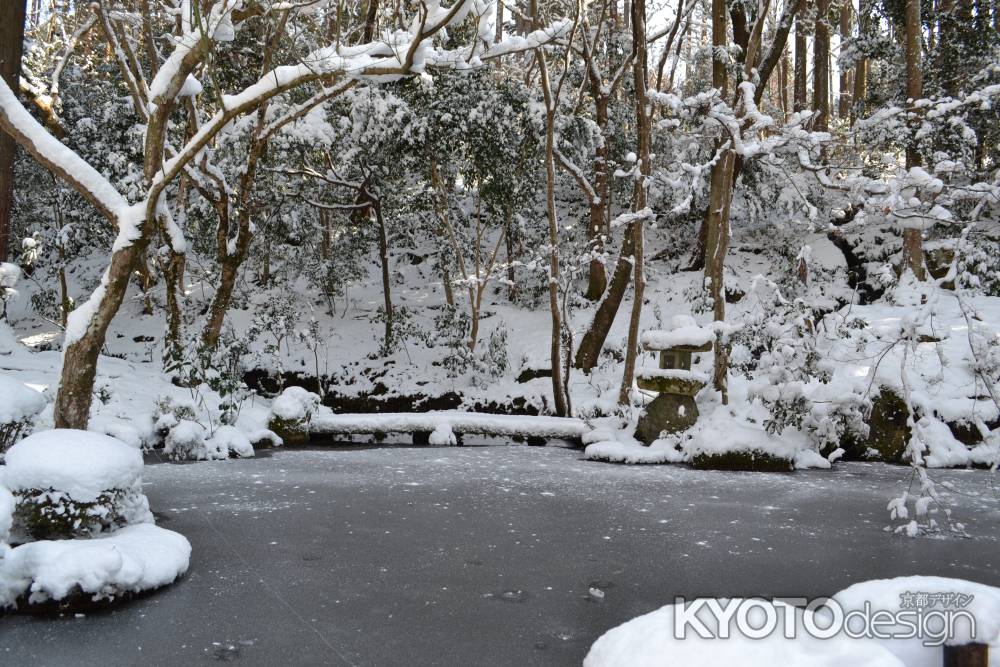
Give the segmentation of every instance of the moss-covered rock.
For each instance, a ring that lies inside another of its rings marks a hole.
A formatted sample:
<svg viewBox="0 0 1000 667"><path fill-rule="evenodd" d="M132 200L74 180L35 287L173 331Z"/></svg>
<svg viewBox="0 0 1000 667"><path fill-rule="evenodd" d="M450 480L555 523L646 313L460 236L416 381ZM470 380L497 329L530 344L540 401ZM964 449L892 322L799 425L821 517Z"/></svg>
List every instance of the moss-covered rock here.
<svg viewBox="0 0 1000 667"><path fill-rule="evenodd" d="M868 422L869 434L867 439L859 442L863 451L852 451L856 458L879 458L885 462L896 463L902 462L905 451L911 437L911 431L907 424L908 410L905 401L891 389L882 388L879 394L873 398L871 411Z"/></svg>
<svg viewBox="0 0 1000 667"><path fill-rule="evenodd" d="M701 453L694 456L691 460L691 464L695 469L710 470L766 472L788 472L794 469L793 461L758 450L745 450L720 453Z"/></svg>
<svg viewBox="0 0 1000 667"><path fill-rule="evenodd" d="M288 419L272 415L267 428L273 432L282 439L284 445L291 445L304 444L310 440L309 418L296 418Z"/></svg>

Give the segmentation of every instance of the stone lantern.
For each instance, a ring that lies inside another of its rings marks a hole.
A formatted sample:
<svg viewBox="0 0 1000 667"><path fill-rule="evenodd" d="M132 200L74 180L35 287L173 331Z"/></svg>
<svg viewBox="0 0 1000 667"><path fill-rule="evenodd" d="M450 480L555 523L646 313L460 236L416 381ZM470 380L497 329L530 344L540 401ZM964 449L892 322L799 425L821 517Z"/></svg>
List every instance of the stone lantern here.
<svg viewBox="0 0 1000 667"><path fill-rule="evenodd" d="M677 433L694 426L698 417L698 409L694 397L709 381L705 374L691 370L693 353L711 351L714 338L713 331L709 328L698 326L691 316L680 315L672 318L670 330L652 330L644 332L641 338L641 344L644 350L659 353L659 367L654 369L642 369L637 374L637 385L641 389L658 393L657 397L645 407L645 412L638 423L635 437L648 444L659 438L662 432Z"/></svg>

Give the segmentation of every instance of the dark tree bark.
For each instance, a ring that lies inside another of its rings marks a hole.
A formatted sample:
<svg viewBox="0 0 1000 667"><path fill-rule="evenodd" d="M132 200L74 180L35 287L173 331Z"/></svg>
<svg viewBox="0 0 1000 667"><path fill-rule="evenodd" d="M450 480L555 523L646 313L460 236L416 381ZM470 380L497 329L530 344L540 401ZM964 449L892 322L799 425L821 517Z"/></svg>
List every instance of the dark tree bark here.
<svg viewBox="0 0 1000 667"><path fill-rule="evenodd" d="M648 68L647 64L645 0L633 0L632 11L632 29L636 55L633 65L633 74L636 102L637 142L641 177L636 181L633 200L633 212L640 213L647 208L647 180L651 173L651 122L647 97ZM628 334L622 383L619 392L619 405L629 405L638 351L638 333L645 286L643 252L644 223L641 217L634 226L633 279L633 301Z"/></svg>
<svg viewBox="0 0 1000 667"><path fill-rule="evenodd" d="M26 3L22 0L6 0L0 13L0 74L13 92L19 88L19 76L22 52L26 13ZM10 251L10 243L9 239L13 209L13 167L16 150L16 144L12 137L0 131L0 261L6 261Z"/></svg>
<svg viewBox="0 0 1000 667"><path fill-rule="evenodd" d="M797 112L804 110L807 106L808 67L807 62L807 37L804 17L800 16L796 21L794 44L794 75L793 110Z"/></svg>
<svg viewBox="0 0 1000 667"><path fill-rule="evenodd" d="M813 47L813 110L818 112L814 126L817 130L826 131L829 127L830 105L829 79L830 73L829 63L830 45L829 0L817 0L817 9Z"/></svg>
<svg viewBox="0 0 1000 667"><path fill-rule="evenodd" d="M846 67L841 67L840 71L839 82L840 93L838 103L838 116L842 119L846 119L850 116L851 102L851 95L850 70ZM851 38L851 27L852 7L849 2L844 2L841 8L840 15L840 34L842 49L844 43Z"/></svg>
<svg viewBox="0 0 1000 667"><path fill-rule="evenodd" d="M906 85L906 94L909 104L913 104L922 97L921 44L921 9L919 0L906 0L905 27ZM911 270L918 280L925 279L922 242L922 230L907 228L903 232L903 268ZM921 157L914 138L906 149L906 165L908 169L920 165ZM911 111L915 116L918 112L914 105Z"/></svg>

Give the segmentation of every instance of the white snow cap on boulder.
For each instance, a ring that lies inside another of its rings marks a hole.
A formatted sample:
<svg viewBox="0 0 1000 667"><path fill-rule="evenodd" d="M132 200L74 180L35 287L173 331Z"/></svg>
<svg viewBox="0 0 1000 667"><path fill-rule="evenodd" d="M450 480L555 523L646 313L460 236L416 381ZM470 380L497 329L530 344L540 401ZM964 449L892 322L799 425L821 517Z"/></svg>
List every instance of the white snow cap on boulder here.
<svg viewBox="0 0 1000 667"><path fill-rule="evenodd" d="M4 481L11 491L52 488L66 493L76 501L91 502L97 499L103 491L130 487L138 481L143 467L142 455L136 448L103 434L73 429L56 429L36 433L15 444L7 451Z"/></svg>
<svg viewBox="0 0 1000 667"><path fill-rule="evenodd" d="M320 404L320 397L316 394L308 391L301 387L293 386L285 389L279 397L274 400L271 407L271 414L280 419L291 421L308 419Z"/></svg>
<svg viewBox="0 0 1000 667"><path fill-rule="evenodd" d="M42 411L45 407L46 403L45 397L39 392L28 387L10 376L0 374L0 424L22 421L30 418Z"/></svg>

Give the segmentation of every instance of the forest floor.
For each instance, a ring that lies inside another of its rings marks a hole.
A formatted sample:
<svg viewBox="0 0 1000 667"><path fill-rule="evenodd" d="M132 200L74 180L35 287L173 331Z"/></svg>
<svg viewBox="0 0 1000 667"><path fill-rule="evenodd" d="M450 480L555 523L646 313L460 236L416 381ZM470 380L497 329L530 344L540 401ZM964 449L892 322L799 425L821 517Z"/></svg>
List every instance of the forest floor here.
<svg viewBox="0 0 1000 667"><path fill-rule="evenodd" d="M193 545L191 570L177 585L105 611L60 617L10 616L1 621L0 663L39 665L184 664L230 661L244 664L461 665L579 664L591 644L607 629L673 601L674 596L811 596L832 594L856 581L912 574L951 576L1000 586L1000 514L991 475L983 470L934 471L937 480L952 482L959 493L943 493L971 537L908 538L884 532L887 500L900 492L910 473L906 467L859 463L785 474L704 472L681 466L630 467L584 461L579 450L556 447L474 446L450 448L353 445L260 451L258 458L194 464L159 463L153 454L144 472L145 488L160 525L183 533Z"/></svg>

